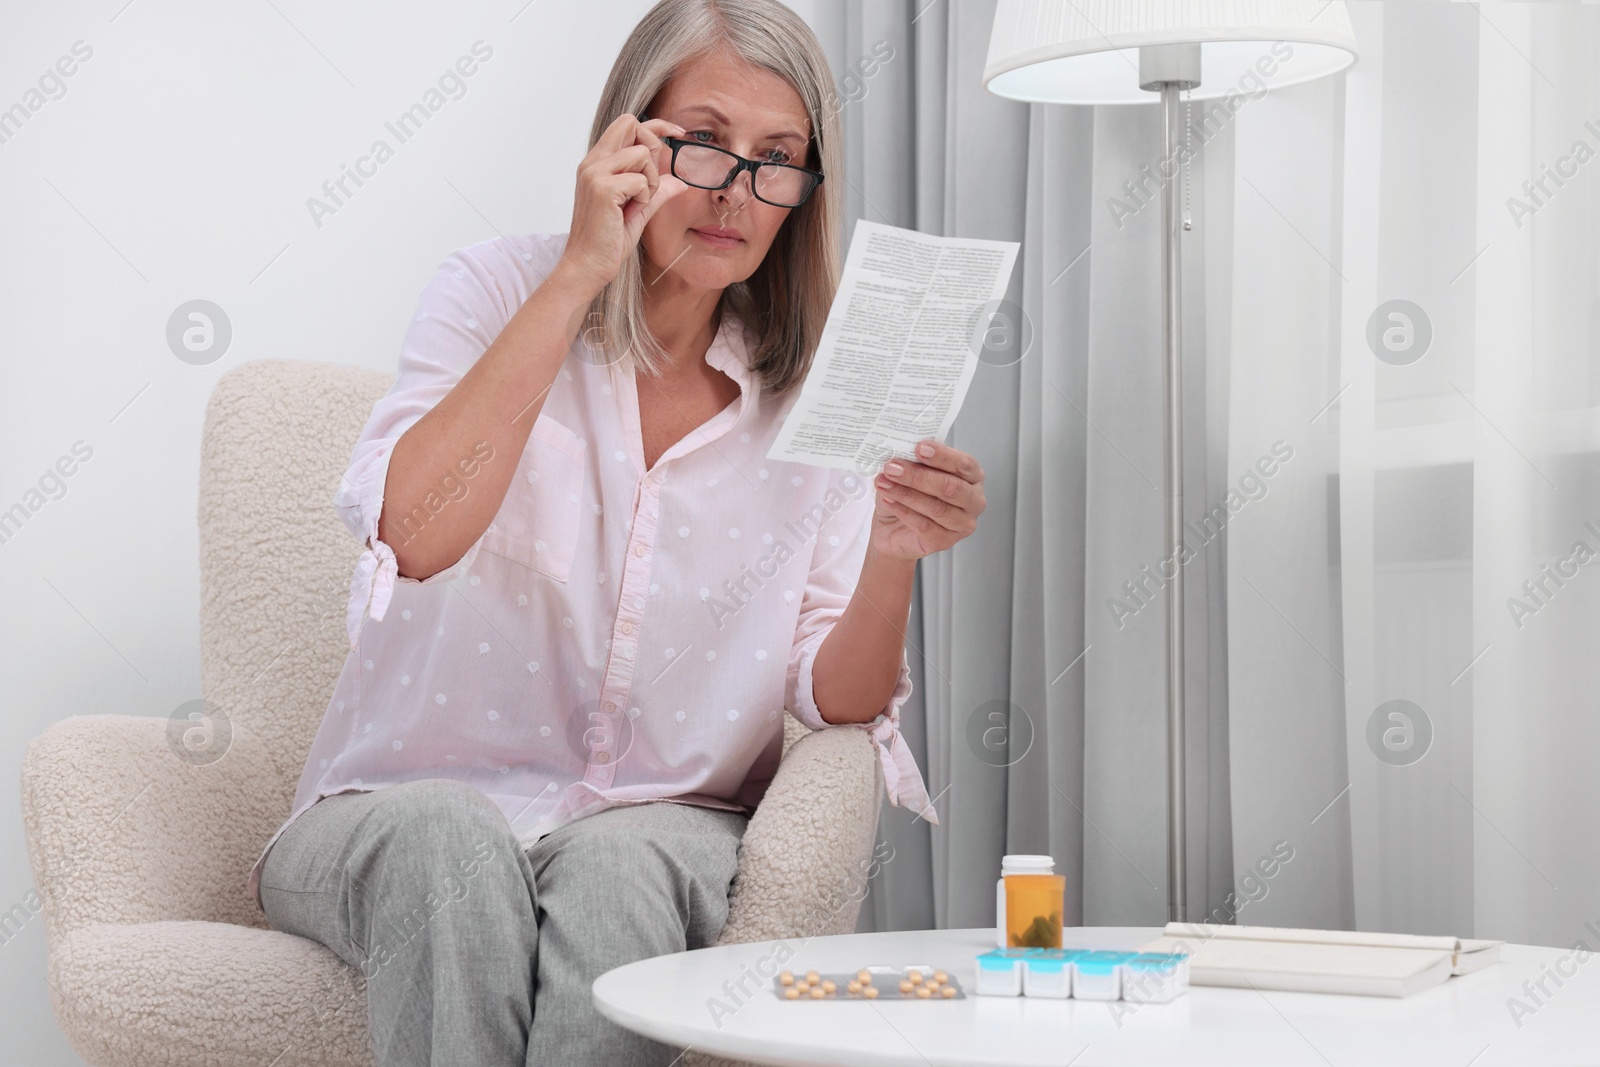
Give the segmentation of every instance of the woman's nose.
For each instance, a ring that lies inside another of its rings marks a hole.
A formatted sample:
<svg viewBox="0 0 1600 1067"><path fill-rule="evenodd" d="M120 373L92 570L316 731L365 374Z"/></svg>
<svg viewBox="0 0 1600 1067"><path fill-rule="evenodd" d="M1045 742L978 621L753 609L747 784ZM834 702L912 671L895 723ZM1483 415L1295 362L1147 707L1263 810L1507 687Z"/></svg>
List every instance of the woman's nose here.
<svg viewBox="0 0 1600 1067"><path fill-rule="evenodd" d="M748 170L741 170L731 184L716 192L719 202L727 206L731 212L741 210L753 197L752 176Z"/></svg>

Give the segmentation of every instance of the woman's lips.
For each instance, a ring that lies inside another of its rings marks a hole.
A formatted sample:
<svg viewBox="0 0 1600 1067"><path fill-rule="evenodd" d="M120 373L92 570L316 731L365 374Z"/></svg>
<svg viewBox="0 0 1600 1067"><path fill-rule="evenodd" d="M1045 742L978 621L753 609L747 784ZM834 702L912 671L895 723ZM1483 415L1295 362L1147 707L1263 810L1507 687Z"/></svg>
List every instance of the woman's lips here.
<svg viewBox="0 0 1600 1067"><path fill-rule="evenodd" d="M711 234L698 229L690 230L706 243L719 248L731 248L741 243L741 239Z"/></svg>

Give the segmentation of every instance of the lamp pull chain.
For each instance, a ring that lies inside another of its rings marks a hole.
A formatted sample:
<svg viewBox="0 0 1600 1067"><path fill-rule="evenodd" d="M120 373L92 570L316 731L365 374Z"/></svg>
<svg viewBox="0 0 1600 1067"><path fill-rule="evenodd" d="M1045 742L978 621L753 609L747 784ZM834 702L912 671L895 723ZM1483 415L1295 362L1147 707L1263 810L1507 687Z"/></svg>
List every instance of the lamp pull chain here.
<svg viewBox="0 0 1600 1067"><path fill-rule="evenodd" d="M1183 231L1192 231L1193 223L1190 208L1190 182L1189 177L1192 158L1192 139L1191 104L1187 88L1184 93L1185 157L1182 165L1184 174L1184 208L1182 224Z"/></svg>

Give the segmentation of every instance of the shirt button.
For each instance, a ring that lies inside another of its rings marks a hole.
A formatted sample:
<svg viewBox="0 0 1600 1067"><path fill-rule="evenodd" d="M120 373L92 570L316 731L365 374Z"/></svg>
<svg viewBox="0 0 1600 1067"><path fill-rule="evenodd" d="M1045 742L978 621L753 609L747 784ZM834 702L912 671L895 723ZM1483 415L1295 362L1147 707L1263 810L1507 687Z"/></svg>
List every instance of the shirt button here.
<svg viewBox="0 0 1600 1067"><path fill-rule="evenodd" d="M643 556L646 552L646 548L642 543L635 546L634 552L636 556Z"/></svg>
<svg viewBox="0 0 1600 1067"><path fill-rule="evenodd" d="M604 705L604 710L608 713L614 712L616 710L616 706L614 702L607 701Z"/></svg>
<svg viewBox="0 0 1600 1067"><path fill-rule="evenodd" d="M598 762L603 764L609 762L609 753L602 751L597 753L595 758Z"/></svg>
<svg viewBox="0 0 1600 1067"><path fill-rule="evenodd" d="M629 622L623 622L621 625L621 632L626 635L631 635L634 630L633 624Z"/></svg>

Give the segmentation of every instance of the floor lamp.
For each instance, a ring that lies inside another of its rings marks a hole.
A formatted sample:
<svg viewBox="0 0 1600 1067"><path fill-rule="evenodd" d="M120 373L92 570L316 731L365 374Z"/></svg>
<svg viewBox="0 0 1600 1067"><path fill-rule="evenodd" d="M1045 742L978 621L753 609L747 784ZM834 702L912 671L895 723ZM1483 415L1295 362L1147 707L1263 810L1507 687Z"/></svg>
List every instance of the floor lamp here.
<svg viewBox="0 0 1600 1067"><path fill-rule="evenodd" d="M1223 99L1205 110L1209 121L1225 125L1244 104L1267 91L1334 74L1354 63L1357 53L1350 18L1341 0L998 0L983 79L985 87L995 95L1029 102L1086 105L1154 102L1151 94L1160 93L1166 148L1161 162L1163 271L1165 547L1177 571L1168 585L1166 636L1168 807L1168 920L1187 921L1183 595L1183 548L1180 257L1179 167L1191 157L1183 136L1179 92L1187 90L1191 100Z"/></svg>

